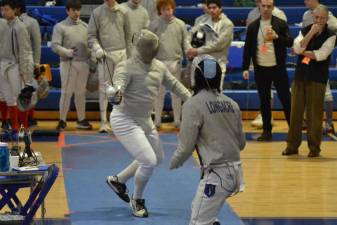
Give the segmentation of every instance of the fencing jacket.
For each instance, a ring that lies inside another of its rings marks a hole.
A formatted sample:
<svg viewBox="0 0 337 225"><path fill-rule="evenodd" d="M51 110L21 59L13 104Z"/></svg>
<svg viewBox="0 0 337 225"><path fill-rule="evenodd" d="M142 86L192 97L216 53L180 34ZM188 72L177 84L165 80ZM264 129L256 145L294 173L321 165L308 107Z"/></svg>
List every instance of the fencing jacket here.
<svg viewBox="0 0 337 225"><path fill-rule="evenodd" d="M41 36L39 22L38 24L37 20L29 16L25 13L23 13L19 18L26 26L28 33L30 37L32 47L34 64L37 65L41 64L40 63L41 53Z"/></svg>
<svg viewBox="0 0 337 225"><path fill-rule="evenodd" d="M114 51L126 49L128 57L131 52L131 39L132 41L131 27L128 15L127 16L128 11L117 3L112 9L105 3L95 9L91 15L88 26L88 40L89 48L95 51L100 48L106 51Z"/></svg>
<svg viewBox="0 0 337 225"><path fill-rule="evenodd" d="M123 95L123 99L121 104L114 107L114 111L116 109L134 118L141 126L145 130L153 129L153 123L151 119L151 115L153 108L154 101L158 95L160 86L163 85L177 95L185 102L190 95L188 90L171 74L163 63L154 58L151 64L145 64L140 60L139 55L135 54L131 58L118 64L113 79L114 88L122 91Z"/></svg>
<svg viewBox="0 0 337 225"><path fill-rule="evenodd" d="M33 59L30 39L26 27L22 21L21 22L17 16L13 20L8 23L4 30L1 34L2 38L2 42L0 54L0 59L8 61L18 64L19 70L20 75L24 76L27 82L31 83L33 76Z"/></svg>
<svg viewBox="0 0 337 225"><path fill-rule="evenodd" d="M184 51L187 51L191 46L188 38L188 34L185 23L181 20L175 17L174 17L168 22L160 16L159 18L151 22L150 27L149 25L149 30L156 34L159 38L160 43L158 53L156 58L160 60L181 60L183 57Z"/></svg>
<svg viewBox="0 0 337 225"><path fill-rule="evenodd" d="M78 61L88 61L89 55L89 50L87 44L87 24L81 20L74 21L69 17L57 24L54 28L52 39L52 49L55 53L59 55L61 60L64 61L69 60L65 52L70 49L76 49L76 54L74 54L73 60Z"/></svg>
<svg viewBox="0 0 337 225"><path fill-rule="evenodd" d="M178 165L182 165L192 154L197 145L198 147L198 152L201 158L204 167L221 165L227 162L233 162L240 161L240 150L243 150L246 142L242 127L241 114L238 104L228 97L219 93L215 94L213 91L202 90L196 95L188 99L186 103L183 106L182 121L179 138L179 144L176 151L173 156L172 161L176 161Z"/></svg>

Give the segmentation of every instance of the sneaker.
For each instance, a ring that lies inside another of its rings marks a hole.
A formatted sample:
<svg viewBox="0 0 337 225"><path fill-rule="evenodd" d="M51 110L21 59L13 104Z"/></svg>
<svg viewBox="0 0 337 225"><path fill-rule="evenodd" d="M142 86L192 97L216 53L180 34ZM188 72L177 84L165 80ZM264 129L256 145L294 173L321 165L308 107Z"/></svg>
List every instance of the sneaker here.
<svg viewBox="0 0 337 225"><path fill-rule="evenodd" d="M106 182L113 191L124 201L128 203L130 202L130 199L128 195L128 190L125 184L118 181L118 177L116 176L108 176L106 180Z"/></svg>
<svg viewBox="0 0 337 225"><path fill-rule="evenodd" d="M251 123L252 126L258 128L258 129L262 129L263 127L263 123L262 116L263 115L259 114L257 116ZM271 125L274 126L274 121L272 117L271 120Z"/></svg>
<svg viewBox="0 0 337 225"><path fill-rule="evenodd" d="M10 120L6 120L4 121L3 121L1 126L2 130L7 131L5 130L10 130L11 128Z"/></svg>
<svg viewBox="0 0 337 225"><path fill-rule="evenodd" d="M257 141L263 142L272 141L272 135L271 131L263 131L261 135L261 137L260 135L257 139Z"/></svg>
<svg viewBox="0 0 337 225"><path fill-rule="evenodd" d="M214 223L213 221L213 225L221 225L219 221L215 221Z"/></svg>
<svg viewBox="0 0 337 225"><path fill-rule="evenodd" d="M323 129L323 133L324 135L331 134L335 134L335 132L334 125L332 124L326 124L326 125Z"/></svg>
<svg viewBox="0 0 337 225"><path fill-rule="evenodd" d="M145 218L143 217L148 217L148 211L145 205L145 200L143 199L131 199L130 204L130 206L132 210L133 215L136 217L140 217Z"/></svg>
<svg viewBox="0 0 337 225"><path fill-rule="evenodd" d="M56 128L56 130L61 131L63 131L67 126L66 122L62 120L60 120Z"/></svg>
<svg viewBox="0 0 337 225"><path fill-rule="evenodd" d="M28 117L28 126L30 127L34 127L38 125L38 124L37 120L31 117Z"/></svg>
<svg viewBox="0 0 337 225"><path fill-rule="evenodd" d="M81 121L77 121L77 125L76 128L79 129L91 130L92 129L92 125L85 119Z"/></svg>
<svg viewBox="0 0 337 225"><path fill-rule="evenodd" d="M111 132L111 128L109 124L107 123L109 122L101 122L101 125L98 132L101 133L107 133Z"/></svg>

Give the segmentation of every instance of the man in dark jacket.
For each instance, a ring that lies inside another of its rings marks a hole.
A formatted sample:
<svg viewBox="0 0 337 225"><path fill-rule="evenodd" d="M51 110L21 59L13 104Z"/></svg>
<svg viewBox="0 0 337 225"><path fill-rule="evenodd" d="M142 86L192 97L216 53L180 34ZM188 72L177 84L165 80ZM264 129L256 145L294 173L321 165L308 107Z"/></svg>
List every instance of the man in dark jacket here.
<svg viewBox="0 0 337 225"><path fill-rule="evenodd" d="M293 39L290 35L288 26L286 22L272 15L274 4L273 0L262 0L260 6L261 17L250 24L247 29L247 35L245 43L243 59L243 75L244 79L249 79L249 67L251 59L254 65L255 80L260 98L260 106L263 122L263 132L257 140L260 141L272 141L271 106L270 102L271 96L271 84L273 83L277 91L279 97L284 109L284 113L289 125L290 122L290 97L288 77L285 64L286 62L287 47L291 47L293 43Z"/></svg>

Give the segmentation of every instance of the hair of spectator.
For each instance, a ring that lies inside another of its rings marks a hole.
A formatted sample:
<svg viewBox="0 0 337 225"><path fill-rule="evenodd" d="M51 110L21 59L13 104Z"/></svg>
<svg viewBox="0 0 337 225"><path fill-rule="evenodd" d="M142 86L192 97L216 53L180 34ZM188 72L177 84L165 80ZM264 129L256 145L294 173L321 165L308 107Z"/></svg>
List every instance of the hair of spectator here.
<svg viewBox="0 0 337 225"><path fill-rule="evenodd" d="M207 5L209 6L211 4L216 4L219 8L223 7L221 5L221 0L207 0Z"/></svg>
<svg viewBox="0 0 337 225"><path fill-rule="evenodd" d="M81 1L79 0L67 0L66 4L66 8L67 10L72 9L80 10L81 8Z"/></svg>
<svg viewBox="0 0 337 225"><path fill-rule="evenodd" d="M176 6L175 0L158 0L157 3L157 10L159 15L161 15L161 13L160 12L163 7L168 7L168 6L172 7L172 8L175 12Z"/></svg>

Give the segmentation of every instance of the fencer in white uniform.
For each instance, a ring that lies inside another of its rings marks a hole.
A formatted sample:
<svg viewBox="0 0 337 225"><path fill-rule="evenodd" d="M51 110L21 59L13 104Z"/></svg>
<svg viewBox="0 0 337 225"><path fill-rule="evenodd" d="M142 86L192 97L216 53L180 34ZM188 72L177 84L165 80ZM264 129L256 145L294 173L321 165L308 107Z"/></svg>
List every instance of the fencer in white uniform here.
<svg viewBox="0 0 337 225"><path fill-rule="evenodd" d="M106 83L111 83L115 68L118 63L126 59L130 54L132 46L131 43L132 36L131 31L131 27L127 10L119 5L115 0L104 0L104 3L94 10L91 15L88 26L88 43L91 50L99 63L98 65L99 87L99 100L101 123L99 130L102 133L110 131L111 129L107 121L107 110L108 100L106 90Z"/></svg>
<svg viewBox="0 0 337 225"><path fill-rule="evenodd" d="M130 154L135 160L127 167L115 176L111 176L107 177L107 183L123 201L129 202L134 216L139 217L147 217L148 213L143 196L144 189L150 178L155 167L162 161L164 156L163 147L160 141L158 133L151 118L151 114L153 107L153 102L159 92L160 85L163 85L175 93L184 101L191 96L189 92L169 71L163 63L154 58L157 52L159 45L159 39L155 34L147 30L142 30L134 36L135 50L131 58L118 64L113 79L113 88L109 87L107 93L113 93L117 91L116 96L122 96L122 100L119 105L114 105L113 110L110 116L110 120L114 134ZM134 176L135 188L130 201L125 183Z"/></svg>
<svg viewBox="0 0 337 225"><path fill-rule="evenodd" d="M199 157L201 166L202 174L192 206L192 213L189 225L205 225L220 224L216 219L227 198L243 190L243 176L240 159L240 151L244 149L245 145L245 136L242 128L241 113L238 104L228 97L220 93L221 67L213 57L206 55L201 55L194 59L192 66L192 75L191 73L193 95L183 106L182 122L180 131L178 147L171 160L170 169L174 169L180 167L192 154L195 148Z"/></svg>
<svg viewBox="0 0 337 225"><path fill-rule="evenodd" d="M171 6L172 2L168 1L165 5L160 6L160 17L154 20L150 23L149 30L156 34L159 38L160 43L158 53L156 58L165 64L171 73L180 81L181 79L182 67L181 63L185 52L192 47L188 38L188 33L186 28L186 24L181 20L174 16L175 5ZM165 87L161 86L159 94L155 101L155 124L158 129L161 125L161 117L163 109L164 103L165 91ZM180 127L181 113L181 99L177 96L175 94L171 94L172 105L175 125L178 129Z"/></svg>
<svg viewBox="0 0 337 225"><path fill-rule="evenodd" d="M59 23L54 27L52 39L52 50L60 56L61 88L61 96L59 104L60 115L60 119L56 129L59 130L64 130L67 126L66 122L67 114L69 110L72 95L74 94L75 105L77 112L77 129L91 129L92 127L86 119L85 116L85 97L86 89L89 73L89 60L90 54L87 41L87 24L80 19L80 15L81 3L77 0L71 0L67 2L66 6L68 17Z"/></svg>

